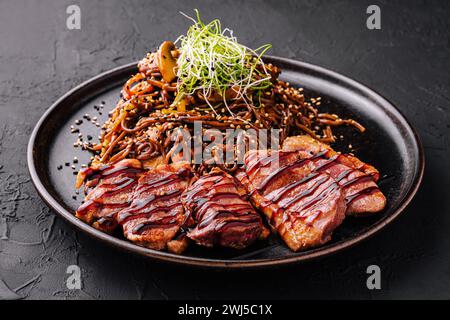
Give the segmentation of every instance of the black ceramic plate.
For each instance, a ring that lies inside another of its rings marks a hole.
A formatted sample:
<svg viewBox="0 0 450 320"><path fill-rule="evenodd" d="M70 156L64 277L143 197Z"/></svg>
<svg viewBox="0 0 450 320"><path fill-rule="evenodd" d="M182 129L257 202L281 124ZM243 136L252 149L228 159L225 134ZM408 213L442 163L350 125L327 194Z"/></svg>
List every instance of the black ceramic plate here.
<svg viewBox="0 0 450 320"><path fill-rule="evenodd" d="M209 249L191 246L182 256L143 248L125 240L118 235L111 236L96 230L73 216L75 210L82 200L82 195L76 195L74 187L75 175L71 167L64 164L72 162L75 155L79 160L76 170L84 163L88 163L90 154L72 146L78 137L76 133L71 133L70 126L87 113L102 123L107 119L108 111L112 109L117 101L121 87L131 75L137 72L136 63L117 68L102 74L80 85L63 96L44 114L33 131L28 148L28 164L32 179L40 195L53 210L74 226L93 237L115 247L147 257L182 264L215 267L237 268L276 265L304 261L333 253L353 245L370 236L384 227L400 214L411 200L417 190L422 178L424 163L422 148L418 136L398 110L388 101L370 89L348 78L317 66L277 57L267 57L266 61L282 68L282 79L288 81L293 85L303 87L307 95L322 97L322 109L347 117L351 117L357 120L367 128L366 133L360 134L349 128L343 128L337 135L344 135L346 143L336 144L335 148L340 151L347 152L349 142L358 157L378 168L381 174L380 187L388 199L387 206L383 212L366 218L347 218L341 226L334 232L332 241L322 247L297 253L291 252L274 234L266 241L258 243L242 251L218 249ZM100 128L86 119L78 126L84 134L85 140L88 133L93 137L92 141L96 141Z"/></svg>

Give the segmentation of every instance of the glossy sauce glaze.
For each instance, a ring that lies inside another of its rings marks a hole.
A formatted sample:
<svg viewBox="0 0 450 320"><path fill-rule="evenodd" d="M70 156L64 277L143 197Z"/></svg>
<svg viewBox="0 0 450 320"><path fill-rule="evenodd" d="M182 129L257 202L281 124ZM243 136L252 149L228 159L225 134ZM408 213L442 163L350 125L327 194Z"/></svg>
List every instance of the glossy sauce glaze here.
<svg viewBox="0 0 450 320"><path fill-rule="evenodd" d="M262 170L261 166L269 166L269 160L252 157L252 161L259 161L257 166L252 163L245 163L252 169L249 175L247 170L248 181L242 180L249 188L253 202L269 219L270 223L292 250L296 251L302 249L319 245L325 242L329 239L332 232L343 220L345 216L345 206L342 187L324 170L337 160L337 156L327 157L327 151L314 154L303 152L289 152L281 151L279 156L280 162L276 165L271 166L269 170ZM319 159L322 163L316 163ZM267 157L263 153L262 157Z"/></svg>
<svg viewBox="0 0 450 320"><path fill-rule="evenodd" d="M237 192L228 191L236 188L232 180L224 178L221 174L214 174L215 179L208 181L205 179L201 180L193 185L191 189L186 193L185 202L187 203L194 204L193 219L198 222L197 228L201 229L204 228L216 218L223 217L228 215L239 216L249 216L246 218L251 218L249 222L258 220L257 217L247 214L255 210L253 209L249 202L240 202L241 198ZM226 210L214 210L210 212L207 211L214 206L219 206ZM226 203L227 199L231 202Z"/></svg>
<svg viewBox="0 0 450 320"><path fill-rule="evenodd" d="M180 227L183 223L185 219L184 210L179 197L187 186L192 174L189 168L182 168L178 170L172 171L172 167L167 166L165 171L150 171L141 177L133 195L133 201L129 207L118 214L117 219L119 224L124 225L135 220L141 221L132 227L131 233L136 234L141 234L146 230L156 228L165 229L173 227Z"/></svg>
<svg viewBox="0 0 450 320"><path fill-rule="evenodd" d="M122 210L130 205L132 195L136 186L139 178L143 171L140 167L140 162L124 160L115 164L104 166L97 170L90 168L82 172L84 179L88 180L86 184L90 186L86 197L86 201L78 208L76 215L83 220L87 219L93 221L95 227L99 229L111 231L117 224L115 217Z"/></svg>
<svg viewBox="0 0 450 320"><path fill-rule="evenodd" d="M219 245L238 248L244 247L256 240L264 230L261 218L244 195L240 194L237 189L235 179L222 171L219 170L206 176L200 178L190 186L183 196L183 203L192 216L196 224L188 233L188 237L200 244L208 246ZM237 239L237 233L240 233L240 239Z"/></svg>
<svg viewBox="0 0 450 320"><path fill-rule="evenodd" d="M300 220L307 225L312 226L316 220L320 218L320 216L324 210L319 209L324 205L327 206L339 198L340 188L338 184L325 174L321 174L310 180L311 184L295 195L288 197L281 198L281 200L275 201L279 209L273 216L270 223L275 223L275 219L278 215L282 215L282 221L284 222L288 221L294 223Z"/></svg>
<svg viewBox="0 0 450 320"><path fill-rule="evenodd" d="M331 177L335 179L330 181L330 168L339 163L340 154L334 154L330 156L329 150L324 150L315 154L299 153L295 151L283 152L276 151L269 154L250 154L247 160L247 173L251 181L255 181L257 175L263 167L268 167L274 161L280 161L279 165L275 167L256 184L250 194L259 193L265 201L261 201L259 205L263 210L275 203L276 209L270 220L272 225L278 224L274 221L281 215L284 222L289 221L294 222L300 218L306 223L311 224L320 216L319 212L310 209L320 204L333 194L354 185L368 181L374 182L373 177L367 174L362 174L359 170L347 167L336 176ZM274 184L277 179L283 179L283 175L295 174L292 170L305 166L309 173L298 180L287 182L277 189L266 192L267 187ZM363 186L355 193L345 197L345 205L349 205L353 201L376 190L376 186ZM354 173L359 173L355 178L347 179ZM296 206L294 211L289 209L300 202L301 206ZM297 155L290 162L287 157ZM326 187L320 188L326 182ZM289 215L284 211L289 210ZM307 189L303 186L308 184ZM321 188L320 192L315 191Z"/></svg>
<svg viewBox="0 0 450 320"><path fill-rule="evenodd" d="M319 172L327 172L328 168L339 163L339 158L344 155L336 154L329 158L329 150L324 150L307 158L301 157L274 170L260 183L253 192L257 191L263 194L268 185L272 183L276 177L283 175L289 170L303 166L309 166L311 173L299 180L286 185L277 190L275 197L269 200L276 202L288 192L306 182L316 177ZM359 169L348 168L337 175L333 177L341 188L347 188L351 186L365 182L375 182L373 175L369 174L362 174ZM279 152L279 158L272 155L258 158L258 159L251 158L247 159L250 163L247 170L248 175L251 177L264 167L268 166L274 160L285 158L289 155L295 153L294 151L289 152ZM361 196L367 195L375 191L379 190L377 186L370 185L364 186L354 194L349 195L346 199L346 204L350 204ZM312 192L297 195L291 202L297 201ZM358 173L358 175L350 180L346 179L354 173Z"/></svg>

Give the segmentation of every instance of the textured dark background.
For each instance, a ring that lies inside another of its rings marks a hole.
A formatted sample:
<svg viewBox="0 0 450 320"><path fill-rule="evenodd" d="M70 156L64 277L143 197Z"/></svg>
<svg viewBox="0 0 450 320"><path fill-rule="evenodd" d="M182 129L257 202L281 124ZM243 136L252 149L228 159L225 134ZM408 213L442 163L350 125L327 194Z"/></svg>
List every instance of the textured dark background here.
<svg viewBox="0 0 450 320"><path fill-rule="evenodd" d="M0 298L15 295L30 299L100 299L117 298L121 299L288 298L450 298L450 173L448 164L450 123L450 1L247 1L243 2L233 1L37 1L0 1ZM192 8L199 8L205 21L217 17L227 26L233 29L242 43L255 47L268 42L273 44L272 54L311 62L345 74L374 88L396 104L418 130L424 144L427 163L424 182L416 198L401 217L393 224L373 238L343 253L318 261L271 271L231 272L184 269L144 260L117 251L88 238L54 215L38 197L28 175L26 163L26 146L33 127L45 110L61 95L76 85L101 72L137 59L166 39L173 39L187 28L188 22L177 11L192 13ZM82 269L83 289L70 291L65 286L67 265L78 264ZM382 30L371 31L366 28L366 7L377 3L382 9ZM382 272L382 290L371 291L366 288L366 267L371 264L380 265ZM81 30L66 30L66 6L74 3L80 4L82 14Z"/></svg>

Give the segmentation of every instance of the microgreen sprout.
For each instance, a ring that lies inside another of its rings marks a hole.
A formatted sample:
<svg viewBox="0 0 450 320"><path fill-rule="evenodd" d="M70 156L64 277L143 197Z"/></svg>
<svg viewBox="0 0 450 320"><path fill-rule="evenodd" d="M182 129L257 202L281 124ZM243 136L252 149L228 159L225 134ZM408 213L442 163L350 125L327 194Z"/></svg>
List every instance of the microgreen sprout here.
<svg viewBox="0 0 450 320"><path fill-rule="evenodd" d="M180 44L180 55L178 59L178 93L175 104L185 96L200 92L204 97L219 96L223 98L223 103L231 114L232 113L227 104L226 93L231 94L232 99L242 99L245 103L252 105L252 98L260 96L264 90L272 86L271 77L261 57L272 45L267 44L254 50L238 43L231 30L227 28L222 30L220 21L216 19L205 25L201 20L198 10L196 10L197 20L184 15L194 22L185 35L180 36L176 42ZM213 106L209 99L204 99L216 114L217 106Z"/></svg>

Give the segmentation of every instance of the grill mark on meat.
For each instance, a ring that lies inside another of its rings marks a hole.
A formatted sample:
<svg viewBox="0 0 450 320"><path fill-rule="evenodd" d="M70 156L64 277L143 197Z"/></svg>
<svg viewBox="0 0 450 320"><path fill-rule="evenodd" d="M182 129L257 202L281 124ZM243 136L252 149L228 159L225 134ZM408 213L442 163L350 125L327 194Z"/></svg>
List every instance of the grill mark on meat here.
<svg viewBox="0 0 450 320"><path fill-rule="evenodd" d="M352 203L354 201L363 196L372 194L372 193L380 191L378 190L380 189L376 186L371 186L373 187L370 187L360 190L357 192L345 198L346 205L348 205Z"/></svg>
<svg viewBox="0 0 450 320"><path fill-rule="evenodd" d="M316 162L314 161L324 159L321 163L314 167L312 173L320 172L333 165L334 165L341 155L337 154L327 159L323 158L330 150L324 150L308 158L298 159L294 162L279 168L266 177L266 179L255 189L260 192L263 192L269 183L276 177L282 174L285 170L294 168L307 163L305 162ZM366 181L375 182L374 178L372 174L363 174L351 180L341 184L341 181L356 172L362 172L356 169L348 169L335 178L336 182L344 189L356 184L366 182ZM364 190L369 189L375 191L378 187L369 186L360 190L361 195L357 197L350 196L346 196L346 204L350 204L357 199L366 194L370 194L370 192L364 194ZM262 157L253 163L250 167L254 168L257 163L261 163L264 167L272 161L272 155L267 157ZM303 181L302 180L291 185L293 188L309 180ZM267 160L261 162L261 158ZM281 154L285 156L285 153Z"/></svg>
<svg viewBox="0 0 450 320"><path fill-rule="evenodd" d="M252 223L259 223L260 221L258 215L250 215L247 209L245 213L237 214L233 214L228 211L219 210L211 214L207 217L201 220L201 222L197 225L200 230L206 227L214 220L219 218L230 217L239 217L240 221L224 221L218 224L217 231L222 231L224 227L230 227L234 224L238 223L243 226Z"/></svg>
<svg viewBox="0 0 450 320"><path fill-rule="evenodd" d="M186 163L176 163L169 165L160 165L148 171L141 176L135 189L130 206L126 208L117 214L118 223L123 227L124 235L130 240L140 245L158 250L167 249L172 252L181 253L187 246L187 237L180 235L183 233L182 226L187 219L181 200L181 196L187 186L192 176L192 172L190 166Z"/></svg>
<svg viewBox="0 0 450 320"><path fill-rule="evenodd" d="M105 165L100 168L96 170L92 168L87 168L80 170L80 175L86 177L84 178L90 180L85 184L87 185L96 180L97 183L91 187L95 187L101 178L103 180L107 178L110 179L125 173L129 175L140 175L143 171L142 169L120 165L119 163L112 165Z"/></svg>
<svg viewBox="0 0 450 320"><path fill-rule="evenodd" d="M356 173L361 173L361 171L357 169L347 169L339 174L339 175L335 177L336 182L343 188L345 189L355 185L367 182L371 182L375 183L375 180L373 174L362 174L352 179L345 182L341 182L345 179L348 178L351 174ZM370 194L370 190L371 191L379 190L378 186L367 186L358 191L359 196L355 197L352 195L346 195L345 200L346 204L348 205L361 196L366 195ZM325 169L334 163L341 155L336 155L328 160L328 161L318 165L314 170L317 171L321 171ZM369 190L366 192L364 191Z"/></svg>
<svg viewBox="0 0 450 320"><path fill-rule="evenodd" d="M298 210L298 211L302 211L307 209L322 200L332 192L336 190L339 188L338 184L334 182L326 187L325 189L321 191L321 193L310 200L305 204L302 205ZM318 186L314 189L318 190L316 189L325 182L326 178L319 181ZM304 215L300 215L301 218Z"/></svg>
<svg viewBox="0 0 450 320"><path fill-rule="evenodd" d="M164 186L168 186L172 184L179 183L183 181L177 174L171 174L149 182L144 183L136 188L136 193L137 195L135 200L129 209L119 214L118 219L121 224L125 223L130 217L134 217L134 218L146 216L159 211L168 212L177 207L182 205L179 203L175 203L169 206L165 205L161 207L156 207L150 210L149 211L149 206L153 204L155 200L160 201L168 201L177 196L180 196L182 192L179 190L172 190L162 195L153 194L148 196L144 196L143 194L153 189ZM172 224L177 222L175 220ZM146 198L138 198L140 197L144 197Z"/></svg>
<svg viewBox="0 0 450 320"><path fill-rule="evenodd" d="M173 210L178 206L180 206L180 203L176 203L170 206L156 207L151 210L146 212L142 212L134 216L135 218L139 218L147 216L153 214L157 212L163 212L167 215L149 221L141 223L133 228L132 231L133 234L141 234L145 230L151 228L171 228L177 225L177 220L178 212ZM170 214L168 213L173 212Z"/></svg>
<svg viewBox="0 0 450 320"><path fill-rule="evenodd" d="M248 164L246 170L249 176L255 174L261 170L261 168L267 167L271 162L275 160L280 161L284 160L289 156L296 153L295 151L282 151L284 152L275 151L276 156L275 156L271 153L270 155L263 157L258 157L258 159L252 163L251 162L253 157L257 156L261 150L259 152L249 153L247 163L251 163L249 166Z"/></svg>
<svg viewBox="0 0 450 320"><path fill-rule="evenodd" d="M155 188L164 186L178 182L182 181L183 180L177 176L179 175L173 174L172 175L164 176L152 183L148 183L141 185L136 188L136 192L138 192L143 193Z"/></svg>
<svg viewBox="0 0 450 320"><path fill-rule="evenodd" d="M325 169L331 165L334 164L337 159L338 159L339 155L334 155L336 156L333 156L328 159L315 168L315 171L320 171ZM310 158L310 160L314 160L323 156L327 154L329 152L325 152L325 153L321 155L320 153L318 154L317 155L317 156Z"/></svg>
<svg viewBox="0 0 450 320"><path fill-rule="evenodd" d="M379 187L375 185L376 186L372 186L364 187L354 194L348 195L346 195L345 199L346 205L349 205L356 200L365 195L369 195L373 193L374 192L380 192ZM346 188L356 184L365 182L366 181L374 182L373 176L371 175L361 175L345 183L341 184L341 187ZM355 172L356 170L352 171Z"/></svg>
<svg viewBox="0 0 450 320"><path fill-rule="evenodd" d="M183 204L197 223L196 227L189 230L188 236L199 244L207 246L219 245L227 247L242 248L250 244L268 230L263 227L261 219L249 202L241 196L238 192L236 184L232 177L220 170L216 171L200 178L192 185L187 189L183 196Z"/></svg>
<svg viewBox="0 0 450 320"><path fill-rule="evenodd" d="M131 218L135 218L147 216L151 215L153 213L161 211L162 212L169 212L178 206L182 206L178 203L168 206L167 205L156 207L150 210L149 211L149 206L155 202L155 200L162 201L167 201L177 196L181 195L181 191L177 190L174 190L162 196L151 195L147 198L143 200L138 198L139 203L136 207L132 205L129 209L122 212L118 214L118 223L122 224L126 222Z"/></svg>
<svg viewBox="0 0 450 320"><path fill-rule="evenodd" d="M335 182L333 182L328 185L316 195L313 194L326 182L330 180L329 176L325 175L323 177L314 181L314 185L287 201L287 203L283 203L276 212L275 211L271 218L271 224L275 225L275 220L281 213L283 222L295 222L300 219L309 225L311 225L318 218L321 213L320 210L313 211L307 210L319 203L331 194L339 189L339 185ZM287 210L292 206L310 195L314 195L314 197L310 199L305 203L301 204L301 206L294 211L290 211L287 215ZM280 232L281 225L279 225L276 230L283 236L286 232Z"/></svg>
<svg viewBox="0 0 450 320"><path fill-rule="evenodd" d="M128 206L128 204L120 203L105 203L107 204L94 200L96 199L91 199L89 200L88 200L78 208L77 213L79 215L83 215L87 214L87 210L92 209L93 206L103 207L110 208L123 208L127 206Z"/></svg>
<svg viewBox="0 0 450 320"><path fill-rule="evenodd" d="M300 193L296 196L292 198L286 203L282 205L282 208L286 209L288 208L292 205L305 197L309 196L309 195L314 193L324 182L328 180L328 176L325 176L320 179L315 181L314 185L310 188ZM305 207L301 209L307 209L306 205Z"/></svg>
<svg viewBox="0 0 450 320"><path fill-rule="evenodd" d="M350 180L343 182L342 181L352 174L360 171L356 169L348 169L339 174L335 179L338 184L344 189L357 184L367 182L375 182L373 175L369 174L362 174ZM357 192L362 195L367 194L363 191L368 190L379 190L378 186L369 186L362 189ZM336 160L338 156L337 155L335 160L327 162L326 166L320 165L314 170L320 171L324 169L325 167L330 165ZM353 197L353 195L346 195L346 204L349 204L354 201L358 197Z"/></svg>
<svg viewBox="0 0 450 320"><path fill-rule="evenodd" d="M249 174L253 174L253 171L256 167L256 171L259 171L261 167L264 167L271 163L274 159L277 159L272 155L265 157L260 157L249 166L247 167L247 171ZM251 153L249 156L249 162L253 160L252 158L258 155L258 153L254 152L256 153ZM282 153L280 159L288 155L290 153Z"/></svg>
<svg viewBox="0 0 450 320"><path fill-rule="evenodd" d="M199 193L204 192L205 192L204 185L203 187L201 184L197 184L192 190L192 192L189 192L186 196L186 201L189 202L196 202L198 205L199 201L203 206L204 202L212 200L215 197L220 196L223 194L228 194L226 193L222 193L218 192L213 194L213 195L206 198L204 197L197 197ZM217 188L220 186L225 186L232 187L233 185L234 184L218 185L214 182L211 187L212 188ZM233 193L227 193L233 196L236 195Z"/></svg>
<svg viewBox="0 0 450 320"><path fill-rule="evenodd" d="M204 197L199 200L200 203L197 208L197 212L196 217L198 221L204 221L204 217L210 208L214 206L221 206L225 208L233 211L237 213L243 213L240 211L244 210L246 214L247 213L252 211L253 209L250 204L241 204L242 208L237 209L234 207L239 205L237 204L220 204L220 201L226 198L232 199L236 197L236 194L230 193L219 193L211 197ZM205 226L205 223L201 223L198 225L200 229Z"/></svg>
<svg viewBox="0 0 450 320"><path fill-rule="evenodd" d="M87 200L83 205L83 209L80 205L80 207L77 211L78 215L83 215L87 213L87 210L91 209L96 206L98 208L100 208L117 209L106 215L97 220L97 222L104 221L101 219L111 219L119 212L128 206L128 203L124 203L114 204L116 203L105 204L98 202L94 200Z"/></svg>
<svg viewBox="0 0 450 320"><path fill-rule="evenodd" d="M216 191L220 188L235 188L235 184L233 182L229 182L220 177L212 181L206 181L206 183L212 183L211 188L215 188L215 192L213 194L209 193L205 196L198 196L200 193L205 191L205 186L200 184L190 190L190 192L186 194L186 202L192 202L196 203L196 220L203 221L197 225L201 229L208 225L216 216L216 214L204 219L204 216L211 207L216 206L220 206L227 209L232 210L236 213L242 214L243 210L245 214L254 209L249 203L234 203L228 204L220 203L220 201L226 198L232 199L237 197L240 198L237 193L229 192L224 192Z"/></svg>
<svg viewBox="0 0 450 320"><path fill-rule="evenodd" d="M310 169L320 171L324 171L331 175L339 184L344 192L345 200L348 206L347 211L347 215L357 215L365 213L373 213L381 211L384 207L386 203L386 199L376 184L379 177L379 172L373 167L361 161L352 155L341 154L336 152L328 146L312 139L306 136L289 137L283 144L283 150L294 152L318 152L321 150L328 150L330 155L336 157L337 162L331 161L332 156L329 160L318 159L316 163L311 164ZM358 192L358 197L353 195Z"/></svg>
<svg viewBox="0 0 450 320"><path fill-rule="evenodd" d="M128 207L131 201L131 194L133 194L138 179L143 170L135 167L141 163L130 162L126 160L112 165L106 165L97 170L90 168L85 169L81 174L90 181L95 181L95 183L90 185L93 187L86 197L86 201L78 209L76 213L77 217L89 223L92 223L95 228L109 232L113 231L117 224L116 217L117 213Z"/></svg>
<svg viewBox="0 0 450 320"><path fill-rule="evenodd" d="M102 177L103 176L113 177L115 175L113 174L118 174L122 172L123 170L127 170L128 173L140 173L143 171L140 169L117 165L118 166L112 165L108 165L104 166L100 169Z"/></svg>
<svg viewBox="0 0 450 320"><path fill-rule="evenodd" d="M346 178L352 173L356 170L353 169L349 169L342 171L335 179L338 183L342 180Z"/></svg>
<svg viewBox="0 0 450 320"><path fill-rule="evenodd" d="M319 173L315 172L313 172L301 180L295 181L281 188L277 189L273 197L269 198L268 199L274 202L278 202L282 196L289 192L293 189L301 185L302 184L307 182L319 175Z"/></svg>
<svg viewBox="0 0 450 320"><path fill-rule="evenodd" d="M136 180L130 177L124 177L124 178L116 182L110 183L106 182L102 184L102 187L106 187L104 192L100 195L100 197L104 197L104 196L116 194L116 193L124 191L130 187L132 187L132 184L136 182Z"/></svg>
<svg viewBox="0 0 450 320"><path fill-rule="evenodd" d="M250 195L257 205L268 217L270 223L291 248L296 251L300 249L319 245L328 240L332 232L343 220L345 211L344 197L338 182L334 180L326 170L330 166L338 159L338 155L327 157L329 150L323 150L315 154L302 153L295 151L289 151L288 154L293 155L290 159L282 158L282 166L266 175L259 174L255 167L255 161L262 165L269 163L268 156L259 155L263 160L254 157L246 159L247 168L253 167L253 174L247 173L249 181L241 180L245 183L250 184ZM280 154L287 154L282 150ZM302 169L297 172L296 168Z"/></svg>
<svg viewBox="0 0 450 320"><path fill-rule="evenodd" d="M101 183L101 187L105 189L102 193L96 194L94 198L88 200L78 208L77 213L81 215L85 214L87 209L93 204L97 203L104 207L124 207L128 206L128 203L105 203L105 199L112 196L117 193L126 191L128 189L132 188L137 181L136 179L130 177L126 177L115 183Z"/></svg>
<svg viewBox="0 0 450 320"><path fill-rule="evenodd" d="M323 212L320 208L324 204L326 200L336 192L340 192L340 188L338 184L327 175L324 176L315 181L313 186L296 197L298 201L290 201L277 212L276 211L272 217L273 220L277 215L281 214L283 223L277 226L277 230L283 238L289 230L284 227L286 222L290 222L294 226L300 219L305 226L313 227L315 221L320 217ZM290 207L300 202L300 206L291 211ZM318 189L323 186L327 182L328 183L324 188L317 193ZM301 203L301 199L307 199L307 202ZM329 235L331 233L325 233L325 235ZM310 200L306 198L311 197ZM333 229L337 226L336 224Z"/></svg>
<svg viewBox="0 0 450 320"><path fill-rule="evenodd" d="M237 193L229 192L215 192L211 194L211 192L206 192L206 195L198 197L199 192L205 192L205 186L199 183L190 191L193 191L187 193L186 200L187 203L192 202L196 203L195 212L196 210L195 219L198 221L203 221L197 225L201 228L207 225L209 223L203 223L204 216L213 205L219 205L223 207L231 207L237 204L220 204L220 201L226 198L232 199L238 197ZM222 186L234 187L234 183L229 183L217 184L221 179L216 180L210 188L218 188L219 186L224 187ZM252 210L251 204L247 204L246 207L248 211Z"/></svg>
<svg viewBox="0 0 450 320"><path fill-rule="evenodd" d="M305 158L303 159L301 158L296 160L292 163L287 164L279 168L267 176L265 179L257 188L258 191L263 192L269 183L276 177L286 171L284 170L291 169L297 167L298 167L304 164L308 161L313 161L313 160L321 157L327 153L328 151L326 150L316 154L309 158Z"/></svg>
<svg viewBox="0 0 450 320"><path fill-rule="evenodd" d="M373 181L373 177L369 175L364 175L366 174L362 175L361 175L353 179L341 184L342 187L348 187L355 184L359 182L369 181ZM357 172L355 169L353 172Z"/></svg>

